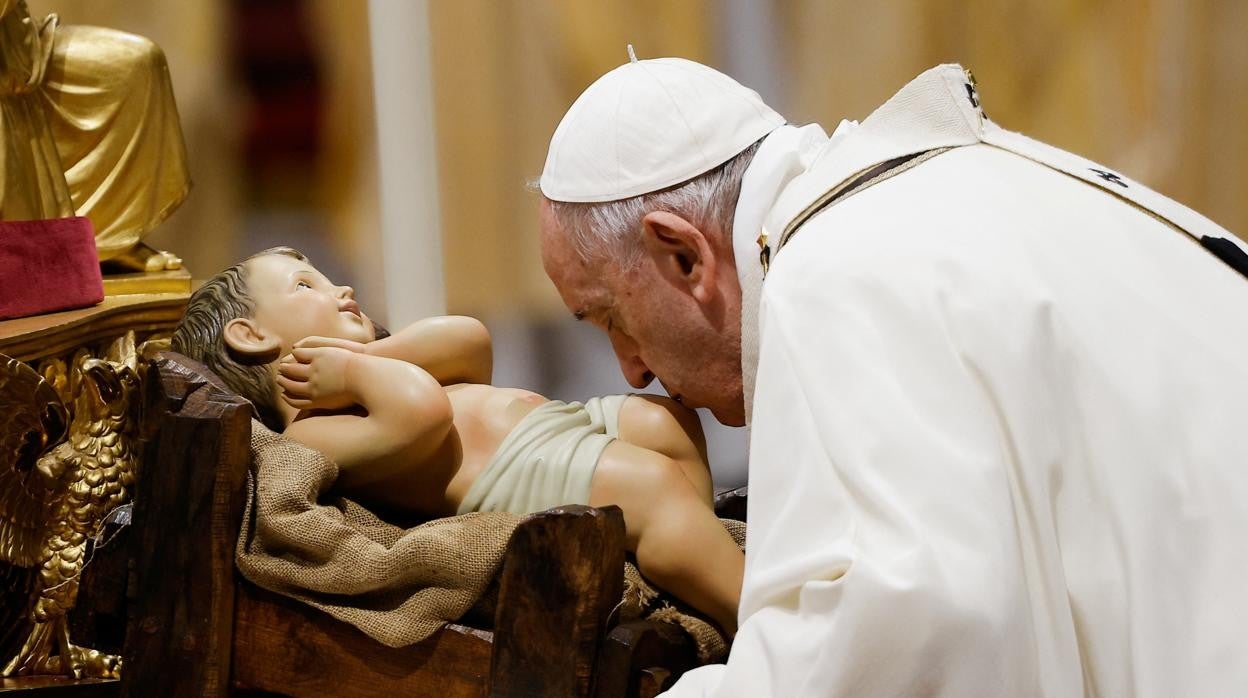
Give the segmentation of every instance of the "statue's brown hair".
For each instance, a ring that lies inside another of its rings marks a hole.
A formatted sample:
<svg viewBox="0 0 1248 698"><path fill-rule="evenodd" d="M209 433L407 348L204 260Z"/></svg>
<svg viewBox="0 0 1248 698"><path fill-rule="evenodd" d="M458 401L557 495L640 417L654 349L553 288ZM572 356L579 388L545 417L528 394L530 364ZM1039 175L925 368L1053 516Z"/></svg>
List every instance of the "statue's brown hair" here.
<svg viewBox="0 0 1248 698"><path fill-rule="evenodd" d="M247 262L258 257L270 255L283 255L307 262L307 257L291 247L273 247L260 252L212 277L192 294L186 311L172 336L172 349L207 366L222 379L228 387L253 403L258 417L269 428L279 432L284 431L284 421L278 406L277 387L268 363L257 363L232 352L224 339L226 325L235 318L253 318L255 304L247 285Z"/></svg>

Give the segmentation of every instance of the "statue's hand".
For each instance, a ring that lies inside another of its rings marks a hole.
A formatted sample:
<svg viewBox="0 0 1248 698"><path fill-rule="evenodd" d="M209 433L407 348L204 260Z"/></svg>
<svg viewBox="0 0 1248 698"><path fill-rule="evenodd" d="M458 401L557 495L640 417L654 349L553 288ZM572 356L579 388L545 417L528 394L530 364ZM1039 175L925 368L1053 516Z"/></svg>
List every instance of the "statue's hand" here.
<svg viewBox="0 0 1248 698"><path fill-rule="evenodd" d="M304 347L296 346L291 353L279 360L277 382L282 391L282 400L300 410L320 409L325 410L343 409L358 403L355 395L349 388L349 368L357 352L338 346Z"/></svg>
<svg viewBox="0 0 1248 698"><path fill-rule="evenodd" d="M292 346L296 349L303 348L314 348L331 347L345 349L357 353L367 353L366 344L352 340L329 337L313 336L309 336L297 342Z"/></svg>

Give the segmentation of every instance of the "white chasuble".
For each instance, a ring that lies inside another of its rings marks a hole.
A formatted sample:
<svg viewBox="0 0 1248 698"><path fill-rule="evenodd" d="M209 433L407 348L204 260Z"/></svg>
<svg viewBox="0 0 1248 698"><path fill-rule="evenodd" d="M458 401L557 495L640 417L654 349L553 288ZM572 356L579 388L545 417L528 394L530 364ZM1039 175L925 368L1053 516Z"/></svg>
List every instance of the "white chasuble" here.
<svg viewBox="0 0 1248 698"><path fill-rule="evenodd" d="M1248 696L1248 281L1197 241L1217 237L1243 253L1238 240L1209 221L1111 170L997 128L979 110L978 95L957 66L942 66L921 75L862 124L826 142L761 205L750 196L767 188L747 175L737 221L736 244L747 304L744 343L757 346L757 364L743 366L752 388L748 551L738 634L728 664L700 668L681 678L670 696ZM927 151L931 156L848 192L844 186L882 163ZM760 284L759 233L772 248L765 279Z"/></svg>

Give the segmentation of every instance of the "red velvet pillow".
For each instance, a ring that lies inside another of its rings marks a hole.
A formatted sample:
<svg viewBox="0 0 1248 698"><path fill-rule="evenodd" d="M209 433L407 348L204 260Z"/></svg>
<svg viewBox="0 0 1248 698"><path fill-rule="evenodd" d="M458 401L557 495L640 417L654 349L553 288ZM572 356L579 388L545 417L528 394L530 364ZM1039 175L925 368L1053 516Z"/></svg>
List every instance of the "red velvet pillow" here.
<svg viewBox="0 0 1248 698"><path fill-rule="evenodd" d="M85 217L45 220L0 222L0 320L89 306L101 302L104 296L92 225Z"/></svg>

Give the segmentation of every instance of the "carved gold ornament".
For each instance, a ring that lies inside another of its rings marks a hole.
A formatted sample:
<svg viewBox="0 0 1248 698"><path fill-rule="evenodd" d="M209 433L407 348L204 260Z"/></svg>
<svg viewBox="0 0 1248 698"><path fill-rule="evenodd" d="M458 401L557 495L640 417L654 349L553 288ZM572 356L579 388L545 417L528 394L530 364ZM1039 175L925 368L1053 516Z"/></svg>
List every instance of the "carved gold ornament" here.
<svg viewBox="0 0 1248 698"><path fill-rule="evenodd" d="M29 601L23 605L6 604L0 611L0 651L17 654L0 656L2 675L65 674L77 677L118 677L121 658L71 644L66 616L76 603L81 573L92 541L106 516L128 501L137 466L137 434L141 379L133 332L128 332L110 344L103 358L95 358L85 351L76 352L69 363L60 358L44 361L40 371L0 354L0 452L0 568L0 580L7 579L10 598L29 588Z"/></svg>

